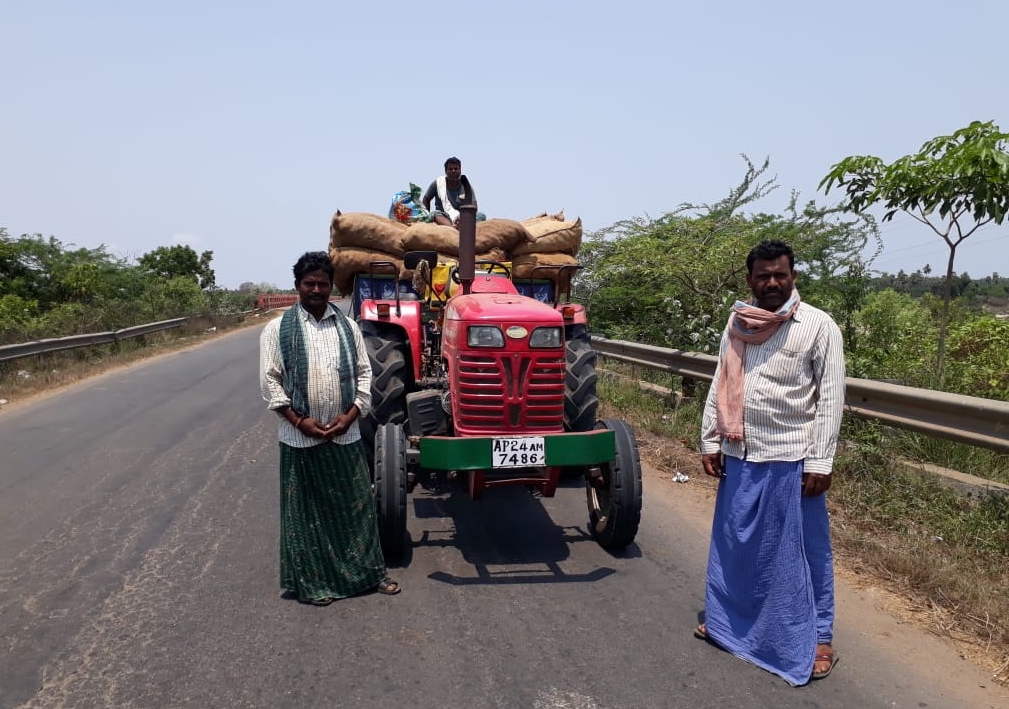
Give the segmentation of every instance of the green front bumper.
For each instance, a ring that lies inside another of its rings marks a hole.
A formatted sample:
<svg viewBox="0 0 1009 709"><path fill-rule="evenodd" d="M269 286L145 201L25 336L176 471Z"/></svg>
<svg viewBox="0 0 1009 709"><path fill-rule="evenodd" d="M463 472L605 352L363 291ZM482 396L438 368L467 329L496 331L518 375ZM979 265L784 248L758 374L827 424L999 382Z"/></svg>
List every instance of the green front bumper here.
<svg viewBox="0 0 1009 709"><path fill-rule="evenodd" d="M435 470L483 470L493 468L492 437L463 438L430 436L421 438L419 443L420 464L423 468ZM615 460L615 435L612 430L599 429L587 432L551 434L543 435L546 461L545 465L563 467L602 464Z"/></svg>

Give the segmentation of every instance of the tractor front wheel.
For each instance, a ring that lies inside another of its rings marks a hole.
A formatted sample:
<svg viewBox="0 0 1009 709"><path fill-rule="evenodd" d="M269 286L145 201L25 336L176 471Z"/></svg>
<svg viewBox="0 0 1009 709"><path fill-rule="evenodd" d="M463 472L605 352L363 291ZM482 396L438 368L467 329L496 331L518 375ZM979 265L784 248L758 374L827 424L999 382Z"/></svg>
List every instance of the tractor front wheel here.
<svg viewBox="0 0 1009 709"><path fill-rule="evenodd" d="M403 554L406 542L407 492L406 436L400 424L384 424L379 426L376 432L374 447L374 467L373 472L379 531L383 552L387 560L399 559Z"/></svg>
<svg viewBox="0 0 1009 709"><path fill-rule="evenodd" d="M642 502L642 477L639 453L633 431L625 422L617 420L600 420L595 427L612 430L615 434L616 452L614 460L601 466L598 470L589 469L586 480L586 488L589 513L589 528L598 543L607 550L616 551L624 548L633 542L639 527Z"/></svg>

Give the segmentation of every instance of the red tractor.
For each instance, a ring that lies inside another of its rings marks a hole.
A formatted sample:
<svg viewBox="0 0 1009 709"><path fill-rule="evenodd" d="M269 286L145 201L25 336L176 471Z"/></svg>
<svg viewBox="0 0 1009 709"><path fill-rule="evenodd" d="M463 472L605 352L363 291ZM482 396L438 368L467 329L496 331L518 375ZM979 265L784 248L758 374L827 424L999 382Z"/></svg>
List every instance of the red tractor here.
<svg viewBox="0 0 1009 709"><path fill-rule="evenodd" d="M570 302L570 285L561 296L559 283L570 282L570 276L514 282L507 263L475 260L476 205L461 205L459 264L452 272L455 289L432 283L438 253L413 250L404 256L405 267L419 273L425 287L398 278L398 267L392 262L372 261L369 273L356 276L352 306L363 333L373 371L372 410L360 423L371 458L383 549L390 559L402 555L407 538L407 492L438 477L464 479L472 499L479 499L486 489L506 485L532 486L551 498L565 473L585 476L590 530L602 547L616 551L632 543L638 530L642 500L641 468L636 441L631 428L621 420L597 420L595 352L591 349L584 306Z"/></svg>

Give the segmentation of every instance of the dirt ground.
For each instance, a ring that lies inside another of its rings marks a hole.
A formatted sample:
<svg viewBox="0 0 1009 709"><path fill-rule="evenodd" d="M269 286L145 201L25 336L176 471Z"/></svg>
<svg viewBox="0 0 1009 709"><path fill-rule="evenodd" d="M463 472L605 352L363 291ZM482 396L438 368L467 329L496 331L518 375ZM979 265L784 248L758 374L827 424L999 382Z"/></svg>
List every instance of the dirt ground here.
<svg viewBox="0 0 1009 709"><path fill-rule="evenodd" d="M835 548L835 589L838 617L873 619L874 634L901 656L913 659L915 665L923 674L948 676L951 683L966 682L965 693L976 689L976 679L951 671L951 663L965 661L976 667L988 679L986 687L1009 707L1009 687L999 685L994 678L1005 673L1006 667L997 667L989 658L1005 656L999 653L985 653L977 645L957 640L953 634L937 634L933 614L923 610L885 579L854 572L852 560ZM682 514L689 519L695 532L705 536L709 535L717 481L703 473L698 454L682 443L639 433L637 437L642 461L652 477L649 494L657 494L668 500ZM690 479L681 483L673 479L678 472Z"/></svg>

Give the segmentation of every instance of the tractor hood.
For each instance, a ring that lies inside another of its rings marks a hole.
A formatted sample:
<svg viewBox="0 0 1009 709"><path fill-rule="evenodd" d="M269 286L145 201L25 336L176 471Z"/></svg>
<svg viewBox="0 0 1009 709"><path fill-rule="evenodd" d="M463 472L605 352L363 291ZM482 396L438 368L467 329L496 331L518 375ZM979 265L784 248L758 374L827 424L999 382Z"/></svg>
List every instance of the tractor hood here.
<svg viewBox="0 0 1009 709"><path fill-rule="evenodd" d="M448 303L445 310L445 320L459 320L468 322L481 321L500 322L504 321L532 323L562 323L561 314L550 305L522 295L502 293L478 293L454 296Z"/></svg>

